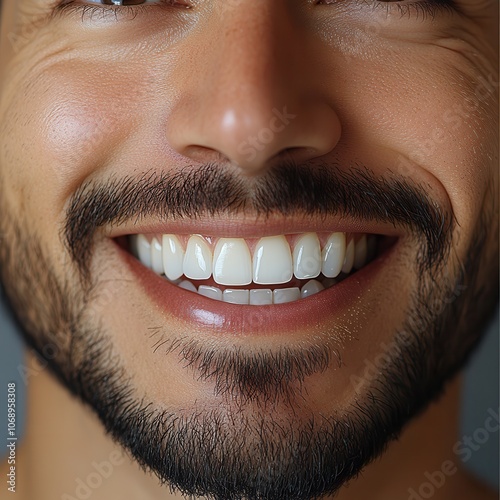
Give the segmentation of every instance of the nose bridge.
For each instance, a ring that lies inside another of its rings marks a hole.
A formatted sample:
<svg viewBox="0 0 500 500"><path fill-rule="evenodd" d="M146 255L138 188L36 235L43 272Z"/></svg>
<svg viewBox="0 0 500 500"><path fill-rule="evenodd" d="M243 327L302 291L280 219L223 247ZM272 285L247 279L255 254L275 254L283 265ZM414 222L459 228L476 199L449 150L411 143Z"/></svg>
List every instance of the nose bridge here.
<svg viewBox="0 0 500 500"><path fill-rule="evenodd" d="M203 50L197 61L197 69L189 80L189 102L173 111L168 129L170 142L179 152L189 155L189 151L198 150L216 152L247 173L261 170L279 153L292 151L303 161L310 155L323 154L332 149L338 140L339 124L335 114L320 103L311 98L306 67L307 57L302 53L300 27L291 12L288 0L254 0L250 2L230 0L200 32L210 36L202 43ZM186 110L190 110L192 119L188 128Z"/></svg>
<svg viewBox="0 0 500 500"><path fill-rule="evenodd" d="M227 16L225 28L216 41L217 50L212 53L211 75L206 90L212 98L206 101L211 113L218 117L226 133L235 133L241 141L263 129L271 128L278 129L284 124L276 124L276 116L273 110L292 105L289 94L293 94L292 86L298 86L297 73L293 82L287 76L293 60L282 47L283 41L291 42L286 32L290 20L286 18L286 9L279 9L277 5L281 0L267 1L255 0L250 7L245 7L244 13L237 8L226 7L226 11L232 11Z"/></svg>
<svg viewBox="0 0 500 500"><path fill-rule="evenodd" d="M261 10L255 9L255 15L248 19L244 28L230 27L224 35L225 39L220 45L213 68L219 68L212 80L213 87L209 90L214 97L208 112L220 123L222 131L226 139L231 141L236 150L231 154L238 158L238 163L242 165L249 161L255 161L260 156L273 156L285 147L285 137L279 138L278 134L285 134L288 127L288 135L292 135L293 121L297 117L299 92L294 91L299 85L300 74L291 75L293 59L281 47L283 41L288 38L286 31L289 20L273 15L271 5L267 2L265 16Z"/></svg>

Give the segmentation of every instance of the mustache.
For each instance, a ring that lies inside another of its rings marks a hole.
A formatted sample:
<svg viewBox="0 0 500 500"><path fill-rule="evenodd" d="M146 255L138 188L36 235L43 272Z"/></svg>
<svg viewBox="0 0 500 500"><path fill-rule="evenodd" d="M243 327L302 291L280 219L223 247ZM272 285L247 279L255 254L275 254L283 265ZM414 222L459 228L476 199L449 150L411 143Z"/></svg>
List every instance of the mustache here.
<svg viewBox="0 0 500 500"><path fill-rule="evenodd" d="M383 177L377 176L366 167L357 164L347 169L335 164L301 165L289 162L274 166L259 177L248 179L241 176L233 169L213 163L198 167L188 167L170 172L150 172L138 177L127 176L123 177L113 176L105 181L90 180L79 187L69 200L62 236L72 259L79 269L82 277L89 279L94 238L99 228L119 225L131 220L137 223L149 217L167 221L171 220L194 219L204 216L250 214L259 218L275 215L353 218L391 224L395 227L403 227L415 237L418 245L418 265L421 271L428 271L438 266L450 251L454 217L431 198L426 187L394 173Z"/></svg>

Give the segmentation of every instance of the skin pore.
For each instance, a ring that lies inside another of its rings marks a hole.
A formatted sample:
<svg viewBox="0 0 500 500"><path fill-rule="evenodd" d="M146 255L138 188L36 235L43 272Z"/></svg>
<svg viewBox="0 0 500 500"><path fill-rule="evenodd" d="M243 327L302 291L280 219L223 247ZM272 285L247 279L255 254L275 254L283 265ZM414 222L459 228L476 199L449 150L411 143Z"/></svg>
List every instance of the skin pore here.
<svg viewBox="0 0 500 500"><path fill-rule="evenodd" d="M122 445L130 453L94 493L92 498L183 498L183 494L211 498L333 498L406 499L424 480L424 472L437 470L451 457L457 439L460 385L457 373L479 340L498 299L498 1L419 1L199 0L191 2L147 2L137 6L98 6L97 2L3 1L0 49L0 278L29 344L46 357L51 367L30 380L28 426L19 461L19 497L44 499L75 495L76 479L92 472L92 463L106 460ZM183 316L174 296L193 298L171 285L172 304L157 302L143 289L154 279L138 269L123 237L131 234L170 233L258 237L267 235L335 230L386 235L369 278L348 277L343 291L330 304L328 290L306 300L319 301L327 312L317 322L291 323L277 305L239 318L234 305L226 317L207 301ZM495 498L460 469L435 494L435 498ZM260 138L279 115L285 124L268 141ZM366 374L366 360L375 360L376 373Z"/></svg>

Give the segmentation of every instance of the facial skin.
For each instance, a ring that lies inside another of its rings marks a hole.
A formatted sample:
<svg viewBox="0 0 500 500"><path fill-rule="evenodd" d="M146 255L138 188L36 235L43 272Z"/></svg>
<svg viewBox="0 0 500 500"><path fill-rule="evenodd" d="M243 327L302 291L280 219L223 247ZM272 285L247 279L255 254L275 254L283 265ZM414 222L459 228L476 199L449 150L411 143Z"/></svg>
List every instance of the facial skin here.
<svg viewBox="0 0 500 500"><path fill-rule="evenodd" d="M135 8L104 6L78 0L59 10L49 0L20 0L2 5L0 137L0 277L29 342L45 356L62 382L95 410L105 427L143 465L180 493L215 498L311 499L335 493L394 438L404 425L440 393L446 381L461 367L480 337L498 298L498 95L497 0L460 0L453 6L440 2L225 0L167 3L149 1ZM215 302L167 284L131 257L124 235L153 233L255 238L311 232L375 233L386 236L375 261L333 288L307 299L310 304L220 308ZM294 116L267 142L252 140L271 124L277 110ZM320 311L319 320L295 313L302 307ZM366 359L376 363L375 375L366 376Z"/></svg>

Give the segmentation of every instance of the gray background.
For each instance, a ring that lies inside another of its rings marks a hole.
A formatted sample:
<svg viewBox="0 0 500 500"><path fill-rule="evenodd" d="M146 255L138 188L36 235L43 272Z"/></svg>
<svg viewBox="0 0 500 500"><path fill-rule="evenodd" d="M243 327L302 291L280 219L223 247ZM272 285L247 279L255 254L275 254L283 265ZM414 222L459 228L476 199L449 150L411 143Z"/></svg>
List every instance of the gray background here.
<svg viewBox="0 0 500 500"><path fill-rule="evenodd" d="M489 415L488 410L498 413L499 407L499 318L497 309L495 319L489 330L487 335L466 369L466 380L463 400L462 423L461 435L457 437L457 441L462 439L466 435L474 437L474 432L482 427ZM18 427L20 431L24 424L23 410L25 403L25 394L26 386L23 379L22 372L23 363L22 356L23 346L4 304L1 299L1 288L0 291L0 435L5 436L7 427L6 394L7 382L17 381L17 395L19 404L18 413ZM469 469L487 483L498 489L499 481L499 432L490 435L488 440L476 450L465 464ZM2 445L0 455L4 453L4 445ZM450 459L455 458L450 449ZM1 443L7 443L4 438ZM478 434L481 438L485 434Z"/></svg>

